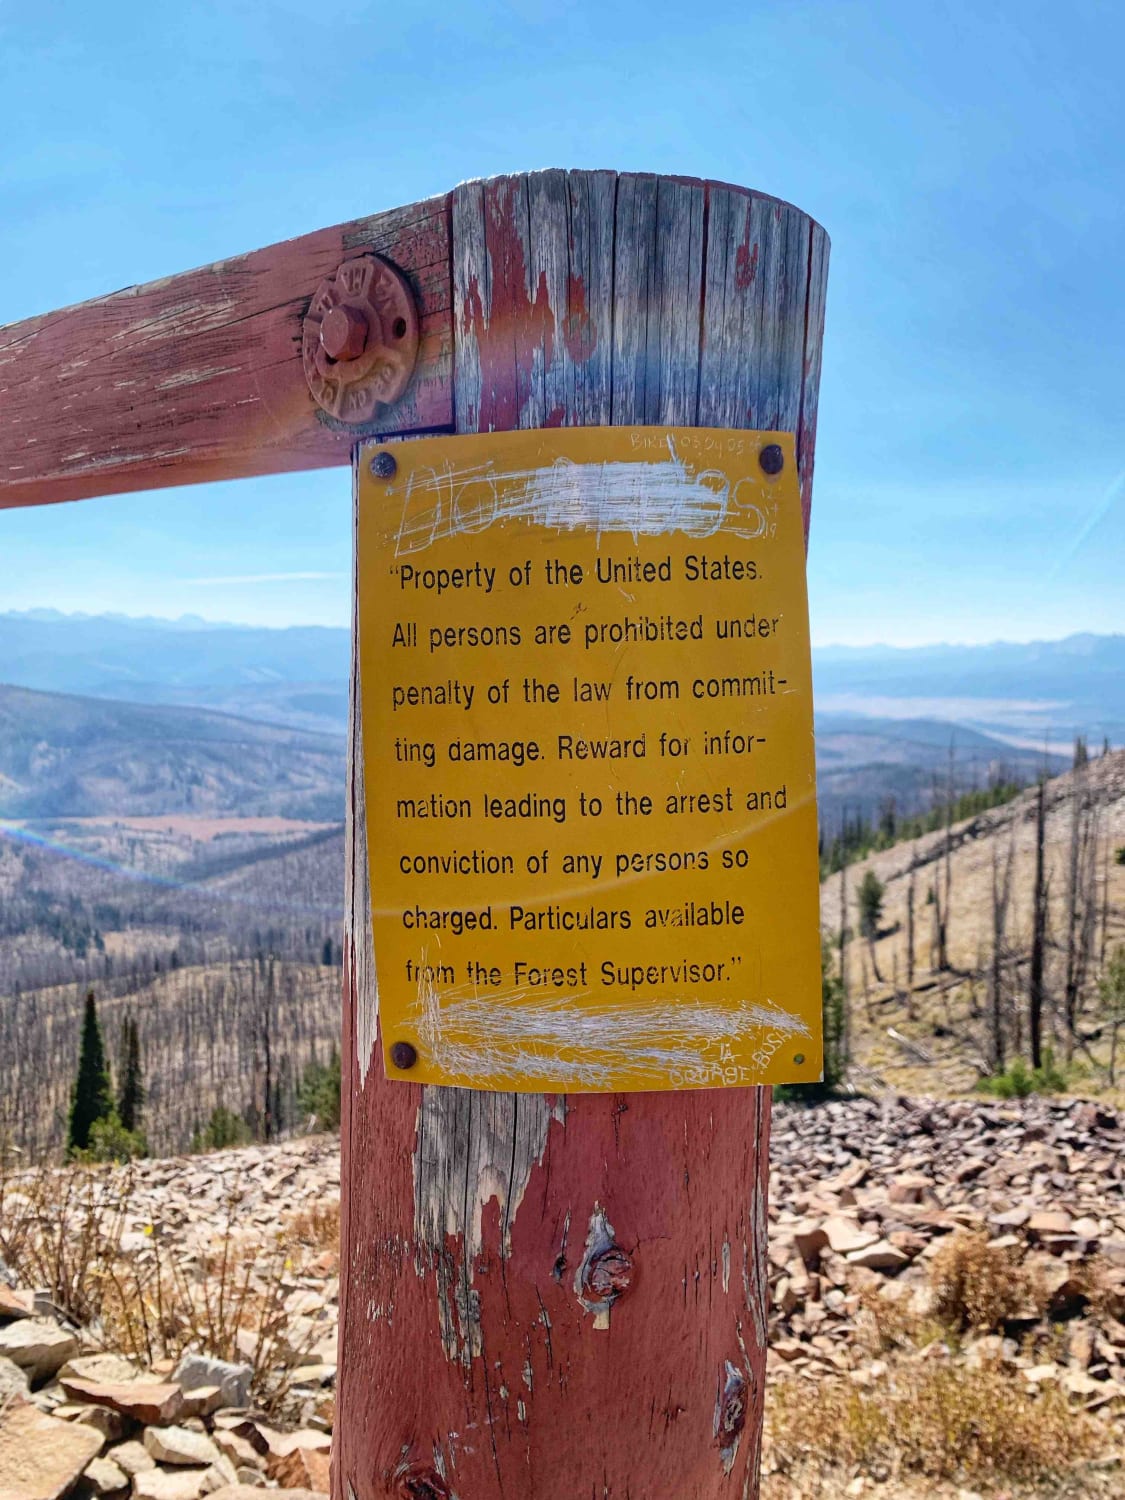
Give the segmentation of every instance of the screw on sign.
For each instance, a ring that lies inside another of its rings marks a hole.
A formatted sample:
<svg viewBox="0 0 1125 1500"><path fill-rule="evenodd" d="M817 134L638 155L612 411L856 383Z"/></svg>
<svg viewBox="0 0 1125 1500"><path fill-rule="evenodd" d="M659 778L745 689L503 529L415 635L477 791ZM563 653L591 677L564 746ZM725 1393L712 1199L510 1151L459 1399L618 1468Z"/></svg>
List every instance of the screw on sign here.
<svg viewBox="0 0 1125 1500"><path fill-rule="evenodd" d="M373 477L386 480L393 478L397 472L397 461L392 453L385 451L380 451L373 456L370 463L370 470Z"/></svg>
<svg viewBox="0 0 1125 1500"><path fill-rule="evenodd" d="M779 474L784 466L784 452L779 444L770 444L763 447L759 455L759 463L764 473L771 476Z"/></svg>
<svg viewBox="0 0 1125 1500"><path fill-rule="evenodd" d="M321 283L313 297L303 326L302 353L308 387L320 408L338 421L357 426L372 423L380 409L400 400L409 385L418 355L419 321L413 293L404 273L379 256L366 255L343 262L334 275Z"/></svg>

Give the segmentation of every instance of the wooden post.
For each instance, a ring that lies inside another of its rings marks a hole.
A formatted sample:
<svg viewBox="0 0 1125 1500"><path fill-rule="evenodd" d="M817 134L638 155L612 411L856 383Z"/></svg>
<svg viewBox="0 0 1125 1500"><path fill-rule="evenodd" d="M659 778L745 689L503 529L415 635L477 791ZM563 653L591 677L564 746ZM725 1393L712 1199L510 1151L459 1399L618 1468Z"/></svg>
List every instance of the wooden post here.
<svg viewBox="0 0 1125 1500"><path fill-rule="evenodd" d="M510 1500L688 1500L757 1495L767 1328L766 1255L769 1093L760 1089L575 1097L498 1094L386 1082L378 1049L378 1012L371 944L359 698L360 664L353 650L344 1041L342 1309L333 1499ZM728 185L642 175L550 171L465 184L450 199L454 430L465 432L558 426L650 423L792 430L797 436L807 531L828 249L825 233L796 208Z"/></svg>

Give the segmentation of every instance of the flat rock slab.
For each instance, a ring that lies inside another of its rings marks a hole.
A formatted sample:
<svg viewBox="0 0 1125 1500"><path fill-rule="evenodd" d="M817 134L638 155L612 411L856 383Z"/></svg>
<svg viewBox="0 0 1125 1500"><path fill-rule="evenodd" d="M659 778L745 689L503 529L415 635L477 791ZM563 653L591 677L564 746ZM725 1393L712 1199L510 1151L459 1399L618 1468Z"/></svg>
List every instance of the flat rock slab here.
<svg viewBox="0 0 1125 1500"><path fill-rule="evenodd" d="M331 1487L330 1472L330 1451L323 1449L298 1448L286 1456L272 1459L268 1471L269 1477L282 1488L305 1489L317 1492L329 1492Z"/></svg>
<svg viewBox="0 0 1125 1500"><path fill-rule="evenodd" d="M896 1271L910 1263L910 1256L884 1239L880 1239L868 1246L851 1252L846 1256L847 1264L872 1270L887 1271Z"/></svg>
<svg viewBox="0 0 1125 1500"><path fill-rule="evenodd" d="M42 1412L35 1406L17 1399L0 1411L0 1500L57 1500L68 1492L102 1448L103 1438L91 1427L60 1421Z"/></svg>
<svg viewBox="0 0 1125 1500"><path fill-rule="evenodd" d="M114 1353L98 1353L70 1358L58 1372L60 1379L71 1377L84 1380L103 1381L118 1384L130 1382L144 1377L142 1371L133 1361Z"/></svg>
<svg viewBox="0 0 1125 1500"><path fill-rule="evenodd" d="M99 1495L111 1495L129 1488L129 1478L121 1468L109 1457L97 1457L84 1470L84 1478L95 1493Z"/></svg>
<svg viewBox="0 0 1125 1500"><path fill-rule="evenodd" d="M0 1403L10 1396L25 1396L29 1389L28 1373L6 1356L0 1355Z"/></svg>
<svg viewBox="0 0 1125 1500"><path fill-rule="evenodd" d="M248 1405L253 1374L252 1366L245 1364L237 1364L197 1354L188 1354L182 1358L172 1377L185 1393L201 1387L218 1386L221 1393L219 1404L224 1407L244 1407Z"/></svg>
<svg viewBox="0 0 1125 1500"><path fill-rule="evenodd" d="M313 1450L330 1449L332 1441L330 1434L318 1430L306 1429L285 1433L279 1432L262 1424L256 1424L258 1432L266 1442L269 1452L274 1457L283 1457L299 1449Z"/></svg>
<svg viewBox="0 0 1125 1500"><path fill-rule="evenodd" d="M34 1299L29 1292L17 1291L7 1286L4 1282L0 1281L0 1320L20 1319L32 1316L34 1312Z"/></svg>
<svg viewBox="0 0 1125 1500"><path fill-rule="evenodd" d="M212 1492L211 1500L263 1500L263 1490L259 1487L246 1484L234 1484ZM291 1488L268 1491L269 1500L328 1500L327 1493L300 1488Z"/></svg>
<svg viewBox="0 0 1125 1500"><path fill-rule="evenodd" d="M133 1481L133 1495L136 1500L200 1500L209 1487L206 1478L208 1471L203 1468L168 1470L157 1467L136 1475Z"/></svg>
<svg viewBox="0 0 1125 1500"><path fill-rule="evenodd" d="M878 1234L861 1228L855 1220L841 1216L832 1216L825 1221L822 1227L832 1251L837 1254L848 1255L867 1248L875 1244L879 1238Z"/></svg>
<svg viewBox="0 0 1125 1500"><path fill-rule="evenodd" d="M206 1434L182 1427L163 1427L153 1426L146 1429L143 1438L144 1445L149 1454L159 1463L186 1466L207 1466L217 1461L220 1456L219 1450Z"/></svg>
<svg viewBox="0 0 1125 1500"><path fill-rule="evenodd" d="M47 1319L24 1318L0 1327L0 1353L25 1370L33 1383L53 1376L67 1360L79 1354L80 1346L78 1338Z"/></svg>
<svg viewBox="0 0 1125 1500"><path fill-rule="evenodd" d="M130 1440L111 1449L109 1455L118 1466L129 1476L135 1476L150 1471L156 1467L155 1461L139 1441Z"/></svg>
<svg viewBox="0 0 1125 1500"><path fill-rule="evenodd" d="M72 1399L108 1407L146 1425L167 1424L176 1420L182 1407L183 1395L178 1385L140 1381L118 1383L67 1377L60 1381L63 1391Z"/></svg>

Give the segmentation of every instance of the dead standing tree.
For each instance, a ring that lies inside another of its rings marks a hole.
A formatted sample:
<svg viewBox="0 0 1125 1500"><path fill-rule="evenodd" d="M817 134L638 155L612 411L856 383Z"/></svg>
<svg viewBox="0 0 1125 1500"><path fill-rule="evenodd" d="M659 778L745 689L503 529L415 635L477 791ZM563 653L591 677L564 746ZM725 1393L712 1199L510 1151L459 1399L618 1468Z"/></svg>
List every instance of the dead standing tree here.
<svg viewBox="0 0 1125 1500"><path fill-rule="evenodd" d="M696 425L795 432L808 526L828 245L807 215L777 200L721 184L650 176L551 171L464 185L452 193L0 331L0 505L16 505L347 463L364 437L581 425ZM354 655L345 960L342 1305L334 1500L455 1496L568 1500L574 1495L712 1497L756 1494L765 1362L768 1091L754 1089L570 1098L484 1093L387 1082L379 1062L358 704L361 664ZM405 392L388 408L369 406L363 380L344 380L336 365L376 369L355 319L305 320L319 285L362 256L382 256L409 290L417 316L417 361Z"/></svg>
<svg viewBox="0 0 1125 1500"><path fill-rule="evenodd" d="M1048 889L1045 874L1045 834L1046 812L1044 779L1039 779L1036 802L1035 863L1032 916L1032 940L1029 977L1029 1037L1031 1061L1034 1068L1042 1067L1042 1024L1043 1012Z"/></svg>
<svg viewBox="0 0 1125 1500"><path fill-rule="evenodd" d="M992 848L991 889L992 905L992 948L989 989L990 1061L994 1071L1001 1072L1005 1064L1005 1036L1003 1006L1003 972L1007 956L1007 918L1010 900L1014 850L1014 820L1010 825L1008 844L1001 872L995 839Z"/></svg>

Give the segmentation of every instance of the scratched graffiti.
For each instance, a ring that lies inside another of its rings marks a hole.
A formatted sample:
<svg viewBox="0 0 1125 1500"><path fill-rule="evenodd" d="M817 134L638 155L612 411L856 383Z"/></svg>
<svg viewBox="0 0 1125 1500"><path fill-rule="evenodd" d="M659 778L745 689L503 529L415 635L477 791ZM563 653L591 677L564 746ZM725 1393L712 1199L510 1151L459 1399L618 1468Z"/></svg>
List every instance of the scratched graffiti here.
<svg viewBox="0 0 1125 1500"><path fill-rule="evenodd" d="M555 531L583 530L594 534L623 533L636 537L678 532L703 539L721 532L745 541L769 535L776 526L776 506L762 505L748 480L733 481L722 469L698 467L679 456L675 435L665 433L666 457L584 463L561 457L545 467L500 470L494 463L414 467L405 485L395 549L399 557L424 550L443 538L480 533L500 522L523 521Z"/></svg>

